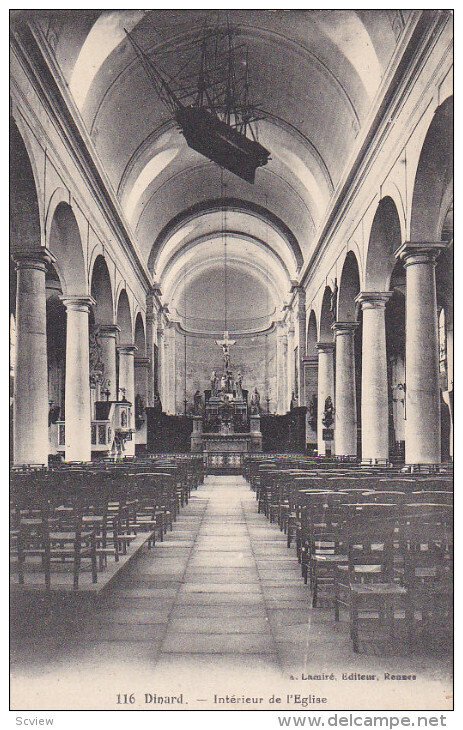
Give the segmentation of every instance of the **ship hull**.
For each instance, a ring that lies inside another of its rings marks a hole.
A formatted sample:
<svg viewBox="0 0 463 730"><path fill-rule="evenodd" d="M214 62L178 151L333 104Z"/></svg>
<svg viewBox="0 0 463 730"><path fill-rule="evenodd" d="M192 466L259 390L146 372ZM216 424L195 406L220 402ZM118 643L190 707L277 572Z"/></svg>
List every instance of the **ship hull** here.
<svg viewBox="0 0 463 730"><path fill-rule="evenodd" d="M201 108L188 108L182 107L176 111L176 119L189 146L212 161L250 183L254 183L256 169L267 164L270 154L263 146L247 137L215 117L206 110Z"/></svg>

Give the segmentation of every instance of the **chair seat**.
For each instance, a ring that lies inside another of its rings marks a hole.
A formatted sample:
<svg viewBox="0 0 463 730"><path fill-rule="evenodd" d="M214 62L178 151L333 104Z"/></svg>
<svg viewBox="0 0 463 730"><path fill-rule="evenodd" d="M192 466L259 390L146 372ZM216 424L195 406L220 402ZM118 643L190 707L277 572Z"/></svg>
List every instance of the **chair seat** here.
<svg viewBox="0 0 463 730"><path fill-rule="evenodd" d="M312 560L319 562L334 563L338 563L347 562L348 558L347 555L334 555L336 554L329 555L325 555L316 554L312 555Z"/></svg>
<svg viewBox="0 0 463 730"><path fill-rule="evenodd" d="M404 595L408 592L406 588L397 584L391 583L350 583L350 588L353 593L361 595L367 595L371 594L382 595Z"/></svg>

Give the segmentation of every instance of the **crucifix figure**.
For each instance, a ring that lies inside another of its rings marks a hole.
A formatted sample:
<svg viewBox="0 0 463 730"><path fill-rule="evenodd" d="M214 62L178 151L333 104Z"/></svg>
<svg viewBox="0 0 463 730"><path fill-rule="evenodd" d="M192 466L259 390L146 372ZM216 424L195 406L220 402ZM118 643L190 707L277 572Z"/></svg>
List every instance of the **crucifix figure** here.
<svg viewBox="0 0 463 730"><path fill-rule="evenodd" d="M224 331L222 340L217 340L216 344L222 347L223 352L223 356L225 368L224 368L227 373L230 369L230 356L229 347L237 342L229 339L229 331Z"/></svg>

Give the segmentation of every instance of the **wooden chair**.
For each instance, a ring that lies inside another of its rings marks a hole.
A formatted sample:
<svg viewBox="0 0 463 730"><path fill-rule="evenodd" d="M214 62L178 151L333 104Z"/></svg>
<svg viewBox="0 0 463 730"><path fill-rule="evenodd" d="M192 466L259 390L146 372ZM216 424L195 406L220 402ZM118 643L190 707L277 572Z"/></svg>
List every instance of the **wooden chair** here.
<svg viewBox="0 0 463 730"><path fill-rule="evenodd" d="M350 620L350 633L355 653L359 651L360 621L365 620L374 621L379 626L385 626L391 638L394 634L394 609L398 598L406 595L406 588L394 580L393 562L396 515L394 505L369 504L356 507L348 513L343 539L347 548L347 565L337 567L335 589L335 620L339 621L341 607L348 609Z"/></svg>
<svg viewBox="0 0 463 730"><path fill-rule="evenodd" d="M79 587L79 583L82 561L89 560L91 568L92 582L97 583L97 558L95 536L94 530L82 530L82 521L80 515L74 514L71 523L67 520L63 522L58 518L52 518L44 514L41 520L25 520L20 523L18 533L17 542L18 579L21 586L25 581L25 569L27 558L40 558L41 564L40 570L44 575L46 589L50 591L52 567L54 561L65 562L69 559L73 564L73 586L76 591Z"/></svg>
<svg viewBox="0 0 463 730"><path fill-rule="evenodd" d="M413 646L419 631L422 635L433 636L437 630L450 631L453 624L453 557L452 512L444 507L420 504L408 506L408 514L403 517L399 526L399 537L404 566L399 566L397 570L407 591L406 612L406 622L409 645Z"/></svg>

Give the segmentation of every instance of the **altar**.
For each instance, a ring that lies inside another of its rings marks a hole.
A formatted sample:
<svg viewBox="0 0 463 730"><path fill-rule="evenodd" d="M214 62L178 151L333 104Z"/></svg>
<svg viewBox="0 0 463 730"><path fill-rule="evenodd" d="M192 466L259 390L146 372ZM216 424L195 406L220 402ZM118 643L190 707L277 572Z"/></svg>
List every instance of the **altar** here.
<svg viewBox="0 0 463 730"><path fill-rule="evenodd" d="M242 470L244 454L262 451L262 436L260 428L260 397L256 387L253 392L250 405L248 402L248 391L242 388L242 377L240 371L235 378L231 369L229 347L235 343L225 330L223 339L215 342L223 349L224 370L220 378L214 370L210 379L210 388L204 391L204 408L202 404L202 396L198 390L195 396L195 413L193 417L193 430L191 436L191 451L204 453L205 468L210 472L231 473Z"/></svg>

